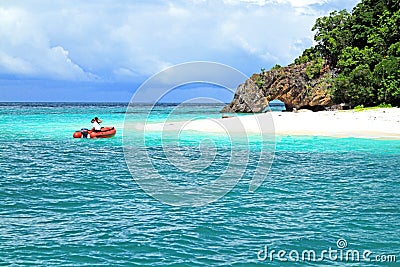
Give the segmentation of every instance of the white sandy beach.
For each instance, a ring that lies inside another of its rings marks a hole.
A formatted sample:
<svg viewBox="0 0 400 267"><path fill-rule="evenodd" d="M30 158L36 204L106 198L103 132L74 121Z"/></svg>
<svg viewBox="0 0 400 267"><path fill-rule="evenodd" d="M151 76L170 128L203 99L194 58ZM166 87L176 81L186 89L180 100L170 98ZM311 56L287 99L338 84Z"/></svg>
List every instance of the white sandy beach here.
<svg viewBox="0 0 400 267"><path fill-rule="evenodd" d="M277 135L305 135L314 136L347 137L376 138L385 139L400 139L400 108L382 108L378 109L361 111L332 111L312 112L305 111L296 113L290 112L273 112L254 115L241 116L229 118L197 120L185 122L177 122L162 124L146 124L146 130L162 130L166 131L173 130L188 130L204 132L236 132L257 133L263 132L274 133Z"/></svg>
<svg viewBox="0 0 400 267"><path fill-rule="evenodd" d="M396 108L382 109L359 111L334 111L314 112L292 113L273 113L273 118L276 134L281 135L311 135L337 137L355 137L372 138L395 139L400 139L400 109Z"/></svg>

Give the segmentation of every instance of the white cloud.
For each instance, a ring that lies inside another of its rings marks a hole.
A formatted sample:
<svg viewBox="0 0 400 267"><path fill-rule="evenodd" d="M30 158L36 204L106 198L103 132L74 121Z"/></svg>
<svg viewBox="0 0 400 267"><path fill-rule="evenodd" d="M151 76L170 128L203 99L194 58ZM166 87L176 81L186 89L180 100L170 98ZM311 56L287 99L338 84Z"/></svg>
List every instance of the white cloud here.
<svg viewBox="0 0 400 267"><path fill-rule="evenodd" d="M298 7L307 7L314 4L323 4L329 2L329 0L223 0L224 3L234 5L239 5L244 3L247 4L252 4L260 6L264 6L274 4L285 5L287 4L297 8Z"/></svg>
<svg viewBox="0 0 400 267"><path fill-rule="evenodd" d="M2 27L0 30L0 38L2 41L0 44L0 67L2 72L28 76L43 77L50 77L60 79L85 80L94 77L90 73L86 73L75 63L68 57L68 51L61 46L50 47L48 36L42 29L35 16L25 10L18 8L0 8L0 24Z"/></svg>
<svg viewBox="0 0 400 267"><path fill-rule="evenodd" d="M312 44L311 28L316 18L328 12L321 5L326 2L331 3L336 1L296 0L235 0L149 1L109 1L105 0L91 1L57 1L45 0L9 1L5 0L0 7L0 74L5 74L73 80L90 80L99 77L104 80L128 80L153 74L169 66L188 61L205 60L216 61L231 65L239 70L252 72L251 64L268 68L276 63L283 64L290 63L305 48Z"/></svg>
<svg viewBox="0 0 400 267"><path fill-rule="evenodd" d="M321 4L329 2L328 1L328 0L276 0L277 3L290 3L291 6L296 7L306 7L315 4Z"/></svg>
<svg viewBox="0 0 400 267"><path fill-rule="evenodd" d="M6 72L8 71L12 73L19 74L32 74L34 73L34 69L32 65L27 61L23 59L11 56L1 51L0 52L0 65L2 70Z"/></svg>

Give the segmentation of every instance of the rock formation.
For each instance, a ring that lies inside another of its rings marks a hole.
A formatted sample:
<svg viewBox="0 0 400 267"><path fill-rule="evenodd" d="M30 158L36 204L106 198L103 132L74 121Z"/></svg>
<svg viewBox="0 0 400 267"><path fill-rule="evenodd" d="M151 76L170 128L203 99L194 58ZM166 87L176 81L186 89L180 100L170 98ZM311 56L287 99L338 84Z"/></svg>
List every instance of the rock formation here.
<svg viewBox="0 0 400 267"><path fill-rule="evenodd" d="M269 71L263 71L259 74L255 74L238 87L233 100L220 111L223 112L262 112L268 106L268 102L277 99L284 102L287 110L307 108L316 111L323 110L333 104L332 97L329 91L331 78L333 74L325 64L318 74L310 79L310 74L307 75L307 68L312 63L305 63L298 65L293 65L286 67L278 67L274 68Z"/></svg>

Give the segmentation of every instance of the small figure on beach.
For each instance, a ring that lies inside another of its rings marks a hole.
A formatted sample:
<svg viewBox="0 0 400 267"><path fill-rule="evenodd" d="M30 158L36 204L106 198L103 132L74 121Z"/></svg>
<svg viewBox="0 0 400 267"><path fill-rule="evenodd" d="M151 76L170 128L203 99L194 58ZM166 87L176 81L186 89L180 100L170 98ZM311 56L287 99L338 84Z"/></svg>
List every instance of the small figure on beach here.
<svg viewBox="0 0 400 267"><path fill-rule="evenodd" d="M101 130L102 127L100 125L103 121L97 117L95 117L95 118L91 120L92 126L93 127L92 130L96 132L102 131Z"/></svg>

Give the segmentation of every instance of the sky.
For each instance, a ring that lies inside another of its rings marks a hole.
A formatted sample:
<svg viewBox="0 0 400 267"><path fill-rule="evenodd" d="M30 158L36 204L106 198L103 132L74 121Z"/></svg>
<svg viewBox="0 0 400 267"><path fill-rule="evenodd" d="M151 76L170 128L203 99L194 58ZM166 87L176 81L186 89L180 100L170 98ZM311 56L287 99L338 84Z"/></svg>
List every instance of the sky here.
<svg viewBox="0 0 400 267"><path fill-rule="evenodd" d="M312 28L317 18L328 14L332 11L346 9L350 12L360 0L179 0L175 1L161 0L104 0L88 1L66 0L1 0L0 8L0 101L49 101L100 102L128 102L141 84L159 72L177 64L195 61L210 61L227 65L249 76L263 68L269 69L276 64L288 65L306 49L314 44ZM199 85L186 88L179 88L176 94L170 96L168 101L177 102L200 94L216 94L222 101L229 102L232 95L229 91L216 92L216 87L199 89Z"/></svg>

